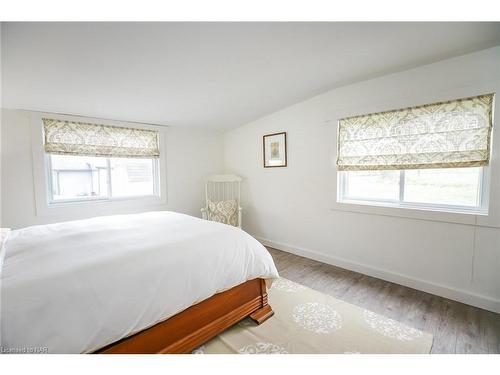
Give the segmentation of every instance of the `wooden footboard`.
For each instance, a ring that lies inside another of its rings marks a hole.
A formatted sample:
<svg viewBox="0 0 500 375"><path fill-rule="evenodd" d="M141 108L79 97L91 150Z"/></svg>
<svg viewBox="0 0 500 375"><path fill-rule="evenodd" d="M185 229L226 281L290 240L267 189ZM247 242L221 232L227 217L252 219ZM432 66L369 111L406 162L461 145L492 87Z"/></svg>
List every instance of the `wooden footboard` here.
<svg viewBox="0 0 500 375"><path fill-rule="evenodd" d="M165 353L188 353L217 335L244 318L249 316L260 325L274 314L268 302L265 281L261 279L253 279L226 291L217 294L195 305L172 317L145 330L100 349L95 353L114 354L142 354Z"/></svg>

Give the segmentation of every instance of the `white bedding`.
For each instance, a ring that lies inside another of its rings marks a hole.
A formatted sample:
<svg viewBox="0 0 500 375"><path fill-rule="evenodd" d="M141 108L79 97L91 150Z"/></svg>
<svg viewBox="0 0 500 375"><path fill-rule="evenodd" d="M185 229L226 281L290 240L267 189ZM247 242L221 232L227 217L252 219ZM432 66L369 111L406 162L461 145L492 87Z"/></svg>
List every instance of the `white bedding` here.
<svg viewBox="0 0 500 375"><path fill-rule="evenodd" d="M10 232L10 228L0 228L0 320L1 318L1 301L2 303L1 295L2 277L1 279L3 265L3 261L5 253L4 248L4 243L5 243ZM3 352L2 339L1 341L2 336L1 325L0 323L0 350L1 348L0 353Z"/></svg>
<svg viewBox="0 0 500 375"><path fill-rule="evenodd" d="M277 279L278 274L271 256L259 242L242 230L226 225L167 211L113 216L30 227L11 231L4 247L5 255L3 267L0 271L1 282L0 341L4 349L17 350L47 350L51 353L77 353L90 352L153 325L215 294L254 278Z"/></svg>

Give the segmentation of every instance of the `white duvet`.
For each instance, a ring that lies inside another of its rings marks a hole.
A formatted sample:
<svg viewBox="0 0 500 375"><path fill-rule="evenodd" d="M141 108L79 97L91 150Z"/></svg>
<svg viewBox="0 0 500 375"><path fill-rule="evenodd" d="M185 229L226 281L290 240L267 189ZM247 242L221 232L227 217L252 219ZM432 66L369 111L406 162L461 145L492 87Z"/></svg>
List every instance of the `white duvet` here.
<svg viewBox="0 0 500 375"><path fill-rule="evenodd" d="M51 353L77 353L90 352L162 321L215 294L254 278L277 279L278 274L271 256L259 242L245 232L237 228L176 213L164 211L130 215L119 215L30 227L11 231L4 245L4 262L1 270L0 337L3 351L47 351Z"/></svg>

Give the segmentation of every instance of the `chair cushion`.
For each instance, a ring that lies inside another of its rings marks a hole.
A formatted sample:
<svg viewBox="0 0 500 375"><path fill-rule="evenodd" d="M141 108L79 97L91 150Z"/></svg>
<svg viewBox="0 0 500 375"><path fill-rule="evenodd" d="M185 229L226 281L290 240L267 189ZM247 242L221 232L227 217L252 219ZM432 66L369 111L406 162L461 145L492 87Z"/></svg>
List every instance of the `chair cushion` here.
<svg viewBox="0 0 500 375"><path fill-rule="evenodd" d="M208 202L208 209L207 211L209 220L218 222L234 226L238 226L238 205L236 200L228 200L216 202L209 201Z"/></svg>

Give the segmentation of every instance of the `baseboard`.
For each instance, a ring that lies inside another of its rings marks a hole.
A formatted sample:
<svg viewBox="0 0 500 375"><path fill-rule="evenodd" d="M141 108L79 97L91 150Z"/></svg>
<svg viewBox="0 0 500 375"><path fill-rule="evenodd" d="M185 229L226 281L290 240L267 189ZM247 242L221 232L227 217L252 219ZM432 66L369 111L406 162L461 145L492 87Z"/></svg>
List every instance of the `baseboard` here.
<svg viewBox="0 0 500 375"><path fill-rule="evenodd" d="M322 262L367 275L422 291L443 297L500 314L500 300L481 295L456 289L446 286L410 277L397 273L360 263L313 251L307 249L262 238L255 237L264 245L307 258Z"/></svg>

